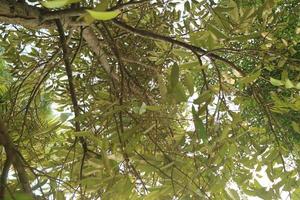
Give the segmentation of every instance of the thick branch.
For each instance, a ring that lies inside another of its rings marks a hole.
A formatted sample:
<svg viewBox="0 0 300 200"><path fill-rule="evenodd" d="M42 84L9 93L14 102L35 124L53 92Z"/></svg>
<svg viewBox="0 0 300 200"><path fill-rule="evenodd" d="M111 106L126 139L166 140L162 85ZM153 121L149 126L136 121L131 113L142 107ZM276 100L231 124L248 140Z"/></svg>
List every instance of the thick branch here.
<svg viewBox="0 0 300 200"><path fill-rule="evenodd" d="M84 30L83 37L86 41L88 45L91 49L98 57L99 61L106 72L111 75L111 76L114 80L118 81L118 79L117 75L112 72L110 64L108 62L106 53L102 50L103 45L101 43L94 32L93 32L92 28L89 27Z"/></svg>
<svg viewBox="0 0 300 200"><path fill-rule="evenodd" d="M22 159L20 157L18 152L9 135L8 134L6 126L5 126L3 121L0 118L0 145L2 145L4 146L7 157L12 163L18 174L18 175L23 191L33 196L28 177L24 167ZM5 173L4 169L3 171L3 172Z"/></svg>
<svg viewBox="0 0 300 200"><path fill-rule="evenodd" d="M5 191L7 180L8 174L11 164L11 160L8 156L7 159L5 161L2 171L0 181L0 199L4 199Z"/></svg>
<svg viewBox="0 0 300 200"><path fill-rule="evenodd" d="M76 16L80 16L85 13L84 8L76 9L68 9L56 11L49 11L46 9L41 8L29 5L26 3L12 3L7 0L0 0L0 22L10 24L18 24L30 29L37 29L44 28L48 29L56 27L54 19L60 19L63 23L64 26L80 26L86 23L80 21L80 22L72 20L72 17Z"/></svg>
<svg viewBox="0 0 300 200"><path fill-rule="evenodd" d="M6 0L0 0L0 22L4 23L13 24L18 24L28 28L34 29L39 28L49 28L54 26L55 25L53 21L49 21L42 23L40 21L42 15L45 11L44 9L31 6L25 3L11 3L10 1Z"/></svg>

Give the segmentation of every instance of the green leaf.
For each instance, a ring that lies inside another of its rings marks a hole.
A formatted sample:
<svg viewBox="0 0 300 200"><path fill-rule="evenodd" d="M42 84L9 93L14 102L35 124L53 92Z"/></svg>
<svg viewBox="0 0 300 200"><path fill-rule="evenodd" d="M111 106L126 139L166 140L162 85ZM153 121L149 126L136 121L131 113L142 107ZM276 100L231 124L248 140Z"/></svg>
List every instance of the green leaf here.
<svg viewBox="0 0 300 200"><path fill-rule="evenodd" d="M92 10L97 11L105 11L107 10L109 5L109 1L107 0L103 0ZM94 19L90 14L86 14L84 17L85 22L88 24L90 24L94 22L95 21L95 17Z"/></svg>
<svg viewBox="0 0 300 200"><path fill-rule="evenodd" d="M207 28L209 32L213 34L216 38L220 39L224 39L228 37L227 36L217 28L213 25L211 24L207 24Z"/></svg>
<svg viewBox="0 0 300 200"><path fill-rule="evenodd" d="M182 49L173 49L172 52L174 54L177 56L184 58L189 57L190 57L191 53L190 55L190 52L187 51Z"/></svg>
<svg viewBox="0 0 300 200"><path fill-rule="evenodd" d="M107 0L100 0L102 1L98 4L97 5L94 10L97 11L106 11L107 10L109 5L109 1Z"/></svg>
<svg viewBox="0 0 300 200"><path fill-rule="evenodd" d="M180 69L191 72L192 74L194 73L201 72L201 70L205 70L209 67L208 66L207 64L201 65L200 65L199 61L190 61L192 62L188 62L181 64L180 65Z"/></svg>
<svg viewBox="0 0 300 200"><path fill-rule="evenodd" d="M65 200L64 192L62 191L57 191L56 195L56 199L59 200Z"/></svg>
<svg viewBox="0 0 300 200"><path fill-rule="evenodd" d="M167 93L167 89L166 85L163 80L163 76L159 75L157 76L157 80L161 96L163 97L161 98L165 98Z"/></svg>
<svg viewBox="0 0 300 200"><path fill-rule="evenodd" d="M14 198L11 197L11 195L8 195L3 199L8 200L33 200L33 197L32 199L31 195L21 192L17 192L15 193L14 194Z"/></svg>
<svg viewBox="0 0 300 200"><path fill-rule="evenodd" d="M168 44L168 43L160 41L154 41L154 42L158 48L162 49L160 50L168 51L169 47L170 48Z"/></svg>
<svg viewBox="0 0 300 200"><path fill-rule="evenodd" d="M185 91L182 84L181 83L177 83L177 85L173 88L172 93L174 96L177 103L184 102L187 100L187 95L186 97Z"/></svg>
<svg viewBox="0 0 300 200"><path fill-rule="evenodd" d="M188 1L186 1L184 5L185 10L188 12L190 12L190 2Z"/></svg>
<svg viewBox="0 0 300 200"><path fill-rule="evenodd" d="M275 78L270 78L270 81L272 85L277 86L281 86L285 84L280 80L274 79Z"/></svg>
<svg viewBox="0 0 300 200"><path fill-rule="evenodd" d="M193 77L190 73L186 73L184 79L183 84L184 82L184 84L187 88L191 96L192 94L193 96L194 90L194 82Z"/></svg>
<svg viewBox="0 0 300 200"><path fill-rule="evenodd" d="M260 70L256 71L256 72L249 75L245 77L241 78L239 82L246 85L253 82L261 75L261 71Z"/></svg>
<svg viewBox="0 0 300 200"><path fill-rule="evenodd" d="M287 70L283 70L281 73L281 80L285 80L288 79L288 71Z"/></svg>
<svg viewBox="0 0 300 200"><path fill-rule="evenodd" d="M199 61L191 61L193 62L189 62L181 64L180 67L183 68L189 69L195 67L199 65Z"/></svg>
<svg viewBox="0 0 300 200"><path fill-rule="evenodd" d="M161 167L160 170L164 170L168 168L173 166L175 163L174 161L171 162Z"/></svg>
<svg viewBox="0 0 300 200"><path fill-rule="evenodd" d="M203 140L203 142L207 142L207 135L205 127L202 121L199 117L196 111L194 106L192 106L192 111L194 123L195 128L195 132L198 134L199 138Z"/></svg>
<svg viewBox="0 0 300 200"><path fill-rule="evenodd" d="M211 34L213 33L209 34L205 40L205 42L207 46L208 49L210 50L220 47L219 45L218 47L219 42L218 38L213 34Z"/></svg>
<svg viewBox="0 0 300 200"><path fill-rule="evenodd" d="M107 153L105 151L101 151L101 153L103 161L104 166L107 173L110 174L112 173L112 167L110 162L107 156Z"/></svg>
<svg viewBox="0 0 300 200"><path fill-rule="evenodd" d="M0 95L4 95L8 90L7 91L7 86L5 84L1 84L0 82Z"/></svg>
<svg viewBox="0 0 300 200"><path fill-rule="evenodd" d="M237 191L233 189L229 188L226 188L225 190L228 195L229 195L231 199L235 200L239 200L240 198Z"/></svg>
<svg viewBox="0 0 300 200"><path fill-rule="evenodd" d="M155 105L151 106L146 106L146 109L150 111L158 111L162 109L158 106L153 106Z"/></svg>
<svg viewBox="0 0 300 200"><path fill-rule="evenodd" d="M48 181L47 179L42 180L44 181L39 181L36 185L32 186L32 189L33 191L40 188L41 187L45 185Z"/></svg>
<svg viewBox="0 0 300 200"><path fill-rule="evenodd" d="M294 84L288 79L286 79L285 84L285 86L287 89L294 88Z"/></svg>
<svg viewBox="0 0 300 200"><path fill-rule="evenodd" d="M72 114L70 113L61 113L60 116L60 121L63 122L67 121Z"/></svg>
<svg viewBox="0 0 300 200"><path fill-rule="evenodd" d="M132 182L131 181L128 177L123 177L119 180L114 182L110 189L112 191L106 198L105 194L103 199L130 199L129 197L131 193L133 186Z"/></svg>
<svg viewBox="0 0 300 200"><path fill-rule="evenodd" d="M41 2L42 5L47 8L60 8L70 4L79 2L82 0L50 0L52 1L47 1Z"/></svg>
<svg viewBox="0 0 300 200"><path fill-rule="evenodd" d="M171 84L170 83L171 88L174 88L177 84L179 80L179 66L176 64L175 64L172 66L170 78L170 82Z"/></svg>
<svg viewBox="0 0 300 200"><path fill-rule="evenodd" d="M147 105L143 102L140 108L138 113L141 115L146 112L146 109Z"/></svg>
<svg viewBox="0 0 300 200"><path fill-rule="evenodd" d="M110 20L116 18L120 13L120 11L119 10L111 11L98 11L94 9L95 10L87 10L89 9L85 10L95 19L104 21L106 20Z"/></svg>
<svg viewBox="0 0 300 200"><path fill-rule="evenodd" d="M300 125L297 123L293 121L292 122L292 127L294 130L296 132L300 134Z"/></svg>
<svg viewBox="0 0 300 200"><path fill-rule="evenodd" d="M155 124L152 125L142 133L146 134L149 133L155 126Z"/></svg>
<svg viewBox="0 0 300 200"><path fill-rule="evenodd" d="M87 186L97 185L100 181L104 181L100 178L98 177L89 177L82 179L80 182L82 185Z"/></svg>
<svg viewBox="0 0 300 200"><path fill-rule="evenodd" d="M287 62L287 58L282 58L284 59L280 59L278 63L278 67L282 68L285 64Z"/></svg>
<svg viewBox="0 0 300 200"><path fill-rule="evenodd" d="M196 99L195 98L194 103L199 105L203 103L204 102L210 102L212 100L212 96L213 94L211 90L207 90L203 92L202 92L200 96Z"/></svg>

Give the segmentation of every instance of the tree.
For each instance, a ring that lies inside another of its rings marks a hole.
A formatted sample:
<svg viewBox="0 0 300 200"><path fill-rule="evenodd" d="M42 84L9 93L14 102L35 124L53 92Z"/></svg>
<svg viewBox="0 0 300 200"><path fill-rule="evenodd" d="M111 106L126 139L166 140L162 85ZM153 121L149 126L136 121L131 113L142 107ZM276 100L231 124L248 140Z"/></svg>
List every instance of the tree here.
<svg viewBox="0 0 300 200"><path fill-rule="evenodd" d="M0 0L1 59L0 72L0 99L1 121L0 125L1 165L0 199L243 199L253 196L265 199L279 199L286 195L291 199L300 199L299 179L300 119L300 4L298 0L239 1L235 0L206 1L194 0L189 1L105 0L52 0L44 1L30 0L26 1ZM270 184L264 186L262 179Z"/></svg>

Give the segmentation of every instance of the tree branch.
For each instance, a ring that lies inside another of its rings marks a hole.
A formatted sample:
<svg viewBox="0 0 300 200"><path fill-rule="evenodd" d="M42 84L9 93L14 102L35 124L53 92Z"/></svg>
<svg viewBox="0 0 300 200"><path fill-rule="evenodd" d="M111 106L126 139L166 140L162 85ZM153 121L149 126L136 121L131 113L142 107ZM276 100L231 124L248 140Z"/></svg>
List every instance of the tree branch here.
<svg viewBox="0 0 300 200"><path fill-rule="evenodd" d="M69 58L69 50L66 43L66 38L64 34L64 31L63 26L60 21L61 20L56 20L56 25L57 23L58 30L60 37L60 41L63 53L63 58L65 66L66 72L68 79L69 90L73 107L75 116L75 118L79 116L80 113L78 112L80 111L76 95L75 91L75 87L73 81L73 76L71 64ZM76 119L75 122L75 127L76 131L80 131L80 125L78 121Z"/></svg>
<svg viewBox="0 0 300 200"><path fill-rule="evenodd" d="M106 72L111 75L112 79L119 81L119 80L118 76L111 71L111 67L109 63L108 62L106 54L102 49L102 45L96 35L93 31L92 28L89 27L84 30L83 37L86 41L91 50L98 56L98 59L100 63Z"/></svg>
<svg viewBox="0 0 300 200"><path fill-rule="evenodd" d="M125 3L121 3L121 1L118 2L117 5L112 7L113 8L108 9L108 10L112 11L110 10L123 9L128 8L128 7L141 5L148 2L150 3L150 1L149 0L145 0L137 1L130 0L130 1Z"/></svg>
<svg viewBox="0 0 300 200"><path fill-rule="evenodd" d="M0 118L0 145L3 145L8 159L11 160L12 163L17 172L22 188L24 192L30 194L32 197L33 195L32 191L31 189L29 180L21 158L20 159L19 153L8 134L6 126L5 126L3 121ZM7 169L5 169L4 171L3 169L2 176L6 176L4 175L3 172L5 173L5 170L9 170ZM5 166L7 167L9 168L9 166ZM3 177L3 178L4 179L6 177Z"/></svg>
<svg viewBox="0 0 300 200"><path fill-rule="evenodd" d="M8 174L11 164L11 160L7 155L7 159L6 159L2 170L0 182L0 199L4 199L5 191L7 180Z"/></svg>
<svg viewBox="0 0 300 200"><path fill-rule="evenodd" d="M61 45L63 52L63 58L68 79L69 90L73 107L74 111L75 119L75 131L78 132L81 130L79 120L78 122L77 117L79 117L80 113L80 109L78 103L77 97L75 91L75 87L73 81L72 67L69 58L69 49L67 45L66 38L64 32L63 26L59 19L55 21L57 22L56 23L60 37ZM83 137L79 137L79 139L83 149L83 153L81 162L80 173L80 180L82 180L83 176L83 170L85 158L87 153L88 149L86 141ZM81 197L83 196L82 191L82 189L79 191L81 192ZM81 189L81 185L80 183L80 187Z"/></svg>
<svg viewBox="0 0 300 200"><path fill-rule="evenodd" d="M145 38L148 38L156 40L161 41L167 42L175 45L183 47L192 51L195 51L201 53L205 53L207 52L203 49L199 47L192 45L186 43L172 38L167 36L165 36L158 34L145 30L135 28L126 24L126 23L116 20L112 20L114 24L121 28L126 30L130 32Z"/></svg>
<svg viewBox="0 0 300 200"><path fill-rule="evenodd" d="M49 28L54 26L55 25L53 21L49 21L42 23L41 24L40 19L42 15L45 11L45 9L34 7L36 6L31 6L25 3L14 3L13 5L7 0L0 0L0 22L4 23L13 24L18 24L28 28Z"/></svg>
<svg viewBox="0 0 300 200"><path fill-rule="evenodd" d="M135 28L126 24L126 23L116 20L112 20L114 24L121 28L126 30L142 37L166 42L182 47L194 52L200 53L200 57L204 55L212 59L218 60L223 62L227 64L232 68L239 72L240 74L244 76L245 74L242 70L238 68L235 64L228 60L216 54L209 52L208 52L202 48L177 40L167 36L165 36L158 34L145 30Z"/></svg>

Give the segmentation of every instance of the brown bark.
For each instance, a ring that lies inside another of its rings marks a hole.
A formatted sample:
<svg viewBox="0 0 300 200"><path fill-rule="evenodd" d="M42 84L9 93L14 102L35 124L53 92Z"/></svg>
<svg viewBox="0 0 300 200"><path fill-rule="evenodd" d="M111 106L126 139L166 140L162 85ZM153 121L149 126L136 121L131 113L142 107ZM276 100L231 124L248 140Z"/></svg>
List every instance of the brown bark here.
<svg viewBox="0 0 300 200"><path fill-rule="evenodd" d="M34 29L45 28L47 29L56 28L55 20L58 19L63 23L63 27L74 26L79 26L86 25L82 22L74 21L72 17L81 16L86 12L84 12L85 8L72 9L68 9L56 11L50 11L46 9L36 7L28 5L25 3L16 3L12 6L7 0L0 0L0 22L11 24L15 24L23 26L30 29ZM203 55L213 60L218 60L226 64L239 72L244 76L244 72L240 69L232 62L218 55L211 52L208 52L200 47L195 46L172 38L168 36L161 35L148 31L135 28L128 25L120 21L113 20L114 24L128 31L138 35L144 37L151 39L164 41L187 49L202 56ZM99 41L94 33L92 28L89 27L84 31L83 36L91 50L98 56L101 64L104 68L106 72L110 74L112 78L116 80L118 77L112 74L110 65L109 65L107 57L99 44Z"/></svg>
<svg viewBox="0 0 300 200"><path fill-rule="evenodd" d="M6 159L1 173L0 184L0 200L4 199L6 185L7 183L7 181L9 170L11 166L11 159L7 157L7 159Z"/></svg>
<svg viewBox="0 0 300 200"><path fill-rule="evenodd" d="M0 22L10 24L14 24L21 25L27 28L33 29L42 28L48 28L53 27L54 23L50 21L47 21L43 23L41 23L41 17L43 12L45 12L43 9L28 5L25 3L15 3L13 4L6 0L0 0Z"/></svg>
<svg viewBox="0 0 300 200"><path fill-rule="evenodd" d="M32 192L30 185L24 165L23 161L20 156L18 151L11 139L9 135L6 127L3 121L0 118L0 145L4 146L5 151L7 156L7 162L3 169L1 177L1 178L6 179L10 161L17 172L19 180L21 184L23 191L28 194L33 195ZM6 180L0 180L5 183L6 183ZM4 196L4 192L0 195ZM3 173L5 173L7 174L3 174Z"/></svg>

